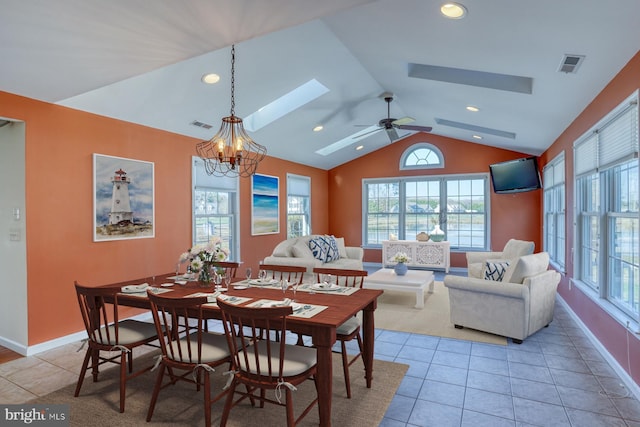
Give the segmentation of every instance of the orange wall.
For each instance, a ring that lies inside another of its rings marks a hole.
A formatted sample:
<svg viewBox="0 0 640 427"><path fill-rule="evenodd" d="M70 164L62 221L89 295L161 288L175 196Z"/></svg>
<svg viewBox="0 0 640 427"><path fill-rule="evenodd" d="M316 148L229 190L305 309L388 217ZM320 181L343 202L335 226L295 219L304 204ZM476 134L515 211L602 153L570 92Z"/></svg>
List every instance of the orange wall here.
<svg viewBox="0 0 640 427"><path fill-rule="evenodd" d="M344 236L347 244L358 246L362 244L362 179L384 177L482 173L488 173L488 164L524 157L524 154L435 135L420 133L394 143L386 147L331 170L329 174L329 191L331 195L329 215L329 228L334 235ZM490 201L491 217L491 244L494 249L501 250L510 238L535 241L537 249L541 247L540 217L542 198L542 190L522 193L508 194L496 194L491 191ZM445 169L413 171L400 171L399 164L403 152L412 145L420 142L427 142L437 147L442 153L445 160ZM381 250L369 249L365 251L365 262L381 262ZM451 253L451 266L466 267L465 253Z"/></svg>
<svg viewBox="0 0 640 427"><path fill-rule="evenodd" d="M0 116L26 122L26 228L29 341L30 346L83 330L73 286L74 280L93 286L173 271L178 256L191 245L191 156L195 154L195 139L0 92ZM94 243L92 231L93 205L93 153L150 161L155 164L155 238L124 240ZM326 188L327 172L268 157L260 166L258 172L280 177L280 200L286 200L286 171L312 177L313 231L321 233L328 233L328 221L326 217L327 192ZM280 205L281 232L276 235L250 236L250 180L242 179L240 188L241 208L241 257L247 266L257 266L259 260L270 253L275 244L286 237L285 202Z"/></svg>
<svg viewBox="0 0 640 427"><path fill-rule="evenodd" d="M561 135L544 154L541 159L544 165L564 151L566 170L566 220L567 248L566 273L563 277L558 290L562 297L620 364L632 377L636 383L640 385L640 341L637 335L631 333L605 312L589 297L575 286L570 286L570 281L574 276L574 267L571 256L574 237L573 220L574 216L573 157L572 147L574 142L636 90L640 87L640 51L635 56Z"/></svg>

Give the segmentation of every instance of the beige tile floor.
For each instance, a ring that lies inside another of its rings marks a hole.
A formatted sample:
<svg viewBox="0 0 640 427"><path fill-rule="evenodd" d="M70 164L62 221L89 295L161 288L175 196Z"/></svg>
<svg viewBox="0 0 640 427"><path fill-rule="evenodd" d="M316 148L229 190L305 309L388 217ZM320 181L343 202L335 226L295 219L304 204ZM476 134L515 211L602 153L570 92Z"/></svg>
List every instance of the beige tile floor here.
<svg viewBox="0 0 640 427"><path fill-rule="evenodd" d="M37 397L43 396L69 385L76 383L87 347L82 347L82 342L62 346L33 356L23 357L0 365L0 402L4 404L18 404L27 402ZM158 351L157 348L144 346L134 349L134 358L149 351Z"/></svg>

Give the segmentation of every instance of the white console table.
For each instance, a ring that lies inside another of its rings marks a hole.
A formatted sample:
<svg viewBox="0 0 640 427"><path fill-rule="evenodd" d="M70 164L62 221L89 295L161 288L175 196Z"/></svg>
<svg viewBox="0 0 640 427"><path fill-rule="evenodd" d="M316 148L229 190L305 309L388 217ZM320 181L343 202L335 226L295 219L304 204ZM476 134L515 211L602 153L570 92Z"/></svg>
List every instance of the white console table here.
<svg viewBox="0 0 640 427"><path fill-rule="evenodd" d="M428 241L424 242L420 241L402 240L387 240L382 242L382 261L383 267L396 265L392 259L395 254L399 252L404 252L412 259L406 264L409 267L443 268L448 274L450 266L450 243L447 241L438 242Z"/></svg>

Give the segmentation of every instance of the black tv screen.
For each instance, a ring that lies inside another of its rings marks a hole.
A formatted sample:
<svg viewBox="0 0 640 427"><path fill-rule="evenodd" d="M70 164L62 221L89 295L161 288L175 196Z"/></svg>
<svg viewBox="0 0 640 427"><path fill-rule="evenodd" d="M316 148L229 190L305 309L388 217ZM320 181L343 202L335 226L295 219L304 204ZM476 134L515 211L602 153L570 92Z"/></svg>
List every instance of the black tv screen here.
<svg viewBox="0 0 640 427"><path fill-rule="evenodd" d="M509 161L503 162L490 165L490 173L495 194L496 193L510 193L531 191L541 188L541 184L536 157L528 157Z"/></svg>

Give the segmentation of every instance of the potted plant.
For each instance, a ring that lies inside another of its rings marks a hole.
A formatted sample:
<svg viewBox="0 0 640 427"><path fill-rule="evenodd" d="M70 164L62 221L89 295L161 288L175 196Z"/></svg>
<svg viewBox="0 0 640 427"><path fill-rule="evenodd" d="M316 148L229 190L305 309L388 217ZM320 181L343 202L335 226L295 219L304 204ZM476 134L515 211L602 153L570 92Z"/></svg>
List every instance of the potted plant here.
<svg viewBox="0 0 640 427"><path fill-rule="evenodd" d="M402 276L406 274L408 270L406 263L410 261L409 257L406 253L402 252L397 252L392 259L397 264L393 267L395 272L398 276Z"/></svg>

